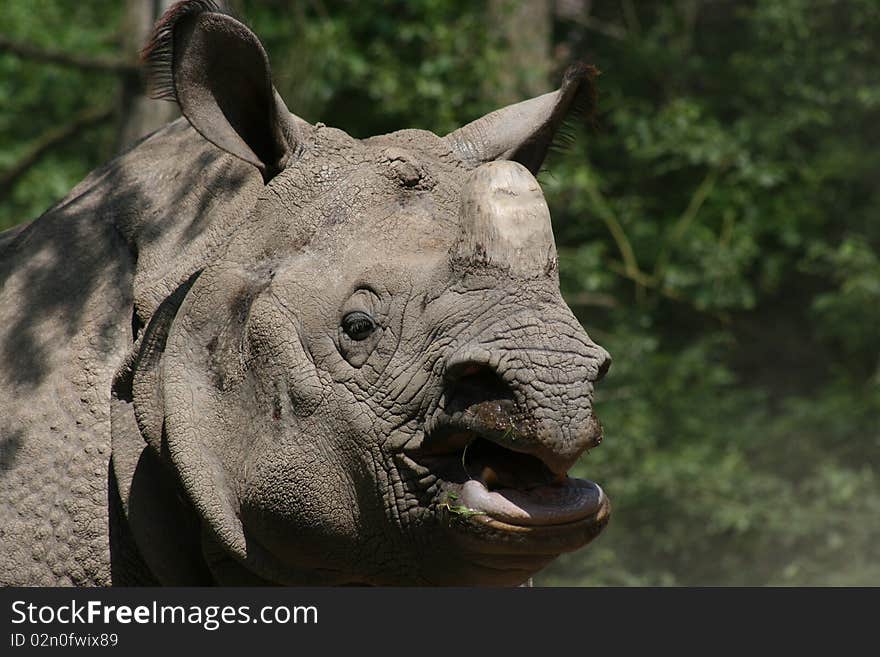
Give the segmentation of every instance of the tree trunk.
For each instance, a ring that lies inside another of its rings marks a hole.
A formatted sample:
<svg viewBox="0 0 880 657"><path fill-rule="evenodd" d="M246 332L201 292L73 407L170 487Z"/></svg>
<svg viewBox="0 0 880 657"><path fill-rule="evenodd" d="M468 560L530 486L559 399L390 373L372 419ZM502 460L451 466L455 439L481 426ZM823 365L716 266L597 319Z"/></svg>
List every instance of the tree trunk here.
<svg viewBox="0 0 880 657"><path fill-rule="evenodd" d="M553 5L552 0L490 0L489 11L491 28L505 46L504 63L495 80L495 86L489 93L498 104L508 104L536 96L551 90L550 78L552 63L551 49Z"/></svg>
<svg viewBox="0 0 880 657"><path fill-rule="evenodd" d="M175 105L166 101L153 100L146 96L142 71L123 75L120 96L117 135L117 151L122 150L133 142L166 124L179 115ZM173 4L175 0L127 0L122 35L122 47L124 56L136 62L142 48L149 37L155 22Z"/></svg>

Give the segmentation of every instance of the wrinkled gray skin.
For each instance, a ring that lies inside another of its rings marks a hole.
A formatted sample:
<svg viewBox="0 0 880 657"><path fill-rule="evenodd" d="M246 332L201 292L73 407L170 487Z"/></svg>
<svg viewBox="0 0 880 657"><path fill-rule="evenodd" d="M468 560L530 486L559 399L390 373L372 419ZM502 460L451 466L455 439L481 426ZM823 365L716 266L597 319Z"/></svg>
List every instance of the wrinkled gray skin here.
<svg viewBox="0 0 880 657"><path fill-rule="evenodd" d="M537 526L503 522L460 505L462 446L477 435L509 450L540 458L557 478L601 438L591 405L593 385L608 366L608 354L589 339L560 296L547 210L533 177L557 126L589 77L570 75L560 91L498 111L444 138L414 129L360 141L324 125L311 126L288 112L271 87L266 58L256 38L241 24L214 11L208 1L174 7L158 31L151 56L155 77L166 66L174 84L163 92L176 98L187 118L170 124L90 176L40 219L0 235L0 583L33 585L186 584L518 584L562 552L577 549L599 533L609 514L603 494L578 521ZM432 428L448 422L457 393L469 405L456 431L436 439L441 457L424 456ZM376 329L363 339L350 338L341 324L355 309L372 315Z"/></svg>

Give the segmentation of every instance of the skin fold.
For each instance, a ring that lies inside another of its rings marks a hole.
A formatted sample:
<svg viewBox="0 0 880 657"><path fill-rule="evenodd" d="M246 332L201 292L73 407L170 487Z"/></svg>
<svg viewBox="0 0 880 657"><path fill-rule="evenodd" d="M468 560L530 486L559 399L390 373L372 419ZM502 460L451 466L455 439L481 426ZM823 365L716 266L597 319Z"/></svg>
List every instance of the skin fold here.
<svg viewBox="0 0 880 657"><path fill-rule="evenodd" d="M92 174L38 220L0 235L0 584L248 584L331 585L520 584L559 554L585 545L605 527L610 507L599 487L565 478L570 465L602 439L592 407L593 387L609 367L611 357L589 338L560 296L550 216L535 176L561 122L592 98L592 69L572 67L558 91L499 110L445 137L410 129L360 141L323 124L311 125L290 113L272 86L268 60L256 36L210 1L175 5L160 23L146 56L157 95L178 102L184 115ZM511 499L520 505L506 516L500 511ZM462 499L479 500L485 510L462 505Z"/></svg>

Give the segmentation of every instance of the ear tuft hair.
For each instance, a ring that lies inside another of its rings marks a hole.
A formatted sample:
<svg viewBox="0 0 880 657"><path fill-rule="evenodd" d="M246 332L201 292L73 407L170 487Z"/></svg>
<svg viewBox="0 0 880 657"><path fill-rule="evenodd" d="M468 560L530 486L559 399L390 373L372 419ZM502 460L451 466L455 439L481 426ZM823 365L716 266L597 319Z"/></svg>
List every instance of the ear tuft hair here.
<svg viewBox="0 0 880 657"><path fill-rule="evenodd" d="M550 148L564 124L584 118L591 121L596 105L596 94L594 81L599 72L593 67L580 62L568 68L558 90L502 108L473 121L444 137L454 153L464 162L472 166L496 160L512 160L524 165L534 176L538 173Z"/></svg>
<svg viewBox="0 0 880 657"><path fill-rule="evenodd" d="M216 13L232 15L218 0L182 0L166 11L155 27L153 33L140 54L141 62L146 71L148 95L152 98L176 102L178 100L173 78L173 59L174 31L182 23L204 13Z"/></svg>
<svg viewBox="0 0 880 657"><path fill-rule="evenodd" d="M588 123L594 122L597 100L597 90L596 79L601 75L601 71L591 65L580 62L576 62L568 67L563 77L561 88L563 96L568 95L570 86L575 85L574 93L568 114L568 119L582 119Z"/></svg>
<svg viewBox="0 0 880 657"><path fill-rule="evenodd" d="M582 123L593 125L597 102L597 88L594 80L601 73L593 66L580 62L576 62L568 67L563 76L555 105L543 124L515 152L512 157L537 173L540 169L549 150L564 149L574 141L575 127Z"/></svg>
<svg viewBox="0 0 880 657"><path fill-rule="evenodd" d="M589 130L595 130L597 123L596 117L597 105L597 87L595 80L602 73L593 66L578 62L569 66L564 75L561 87L563 94L572 85L576 85L574 96L561 124L557 129L548 150L554 152L563 152L569 149L575 141L578 127L582 125Z"/></svg>

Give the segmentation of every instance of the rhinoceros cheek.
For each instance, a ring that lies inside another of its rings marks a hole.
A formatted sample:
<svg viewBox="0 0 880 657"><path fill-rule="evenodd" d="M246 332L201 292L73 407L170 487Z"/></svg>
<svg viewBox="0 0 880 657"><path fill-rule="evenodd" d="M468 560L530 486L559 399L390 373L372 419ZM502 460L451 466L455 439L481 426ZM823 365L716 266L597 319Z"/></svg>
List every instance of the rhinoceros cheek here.
<svg viewBox="0 0 880 657"><path fill-rule="evenodd" d="M339 463L334 462L333 455L314 444L303 445L290 441L285 445L268 445L249 456L244 465L245 478L241 483L240 514L246 537L256 541L281 562L301 567L305 565L332 569L339 563L351 561L351 551L357 542L358 508L352 492L352 486Z"/></svg>

